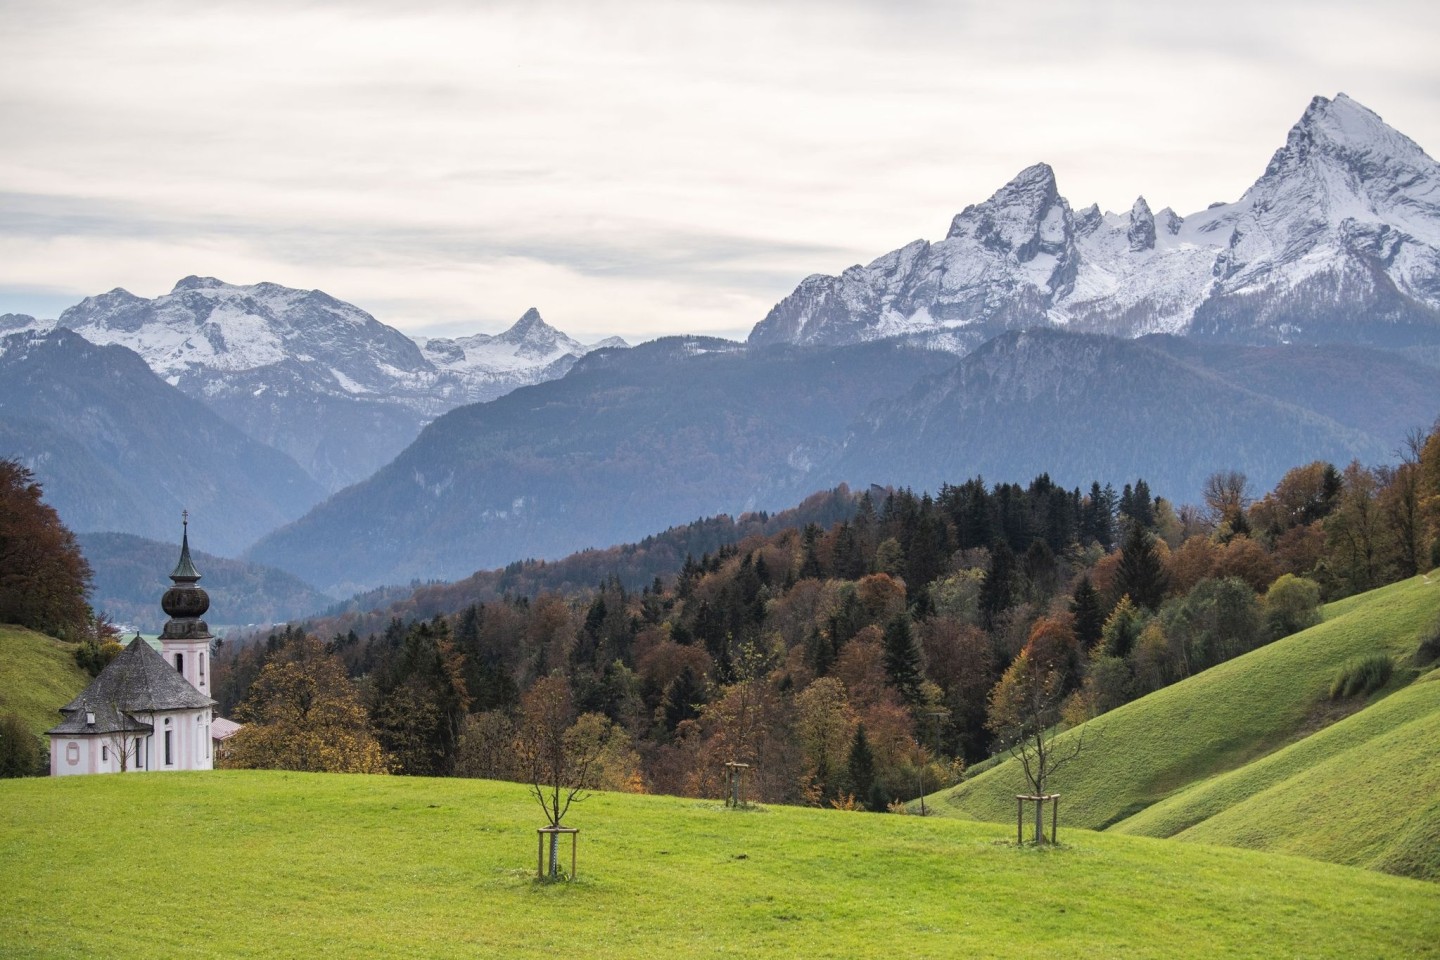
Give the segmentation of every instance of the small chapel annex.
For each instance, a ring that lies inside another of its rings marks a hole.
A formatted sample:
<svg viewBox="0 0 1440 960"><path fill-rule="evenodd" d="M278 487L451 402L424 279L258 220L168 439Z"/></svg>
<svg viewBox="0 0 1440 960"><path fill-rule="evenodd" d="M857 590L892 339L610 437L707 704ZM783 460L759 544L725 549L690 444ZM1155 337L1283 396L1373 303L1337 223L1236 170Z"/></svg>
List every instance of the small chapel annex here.
<svg viewBox="0 0 1440 960"><path fill-rule="evenodd" d="M186 516L180 558L160 605L169 618L161 635L159 653L138 635L110 662L84 691L59 710L65 719L50 731L50 775L179 770L212 770L215 750L212 738L222 726L228 735L236 726L214 716L215 701L210 697L209 664L212 637L203 618L210 604L207 593L197 585L201 577L190 557Z"/></svg>

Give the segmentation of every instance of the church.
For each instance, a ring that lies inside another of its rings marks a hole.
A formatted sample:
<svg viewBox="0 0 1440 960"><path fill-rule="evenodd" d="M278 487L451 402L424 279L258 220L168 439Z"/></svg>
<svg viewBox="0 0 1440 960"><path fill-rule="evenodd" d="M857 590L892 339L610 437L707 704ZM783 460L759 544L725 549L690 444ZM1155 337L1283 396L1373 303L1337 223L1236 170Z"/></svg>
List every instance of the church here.
<svg viewBox="0 0 1440 960"><path fill-rule="evenodd" d="M193 565L189 550L187 514L179 562L170 577L173 584L164 594L160 605L169 618L164 627L158 652L138 634L74 700L59 709L65 720L47 732L50 742L50 774L59 775L141 771L206 770L214 768L215 737L232 733L237 726L214 716L209 680L211 637L203 617L210 605L207 593L197 585L202 576Z"/></svg>

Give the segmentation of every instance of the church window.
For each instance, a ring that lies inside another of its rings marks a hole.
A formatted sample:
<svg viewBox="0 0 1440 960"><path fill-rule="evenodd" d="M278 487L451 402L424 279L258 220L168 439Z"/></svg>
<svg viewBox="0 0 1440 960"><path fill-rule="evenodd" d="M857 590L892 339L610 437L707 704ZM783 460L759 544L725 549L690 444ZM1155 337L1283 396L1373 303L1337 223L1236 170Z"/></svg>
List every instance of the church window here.
<svg viewBox="0 0 1440 960"><path fill-rule="evenodd" d="M108 745L102 745L102 762L109 763L108 749Z"/></svg>
<svg viewBox="0 0 1440 960"><path fill-rule="evenodd" d="M183 653L176 652L175 657L175 665L177 672L184 673L183 664Z"/></svg>
<svg viewBox="0 0 1440 960"><path fill-rule="evenodd" d="M134 743L134 747L135 769L143 769L142 764L142 739L136 736Z"/></svg>
<svg viewBox="0 0 1440 960"><path fill-rule="evenodd" d="M199 679L201 684L205 684L205 656L204 651L198 654Z"/></svg>
<svg viewBox="0 0 1440 960"><path fill-rule="evenodd" d="M66 763L73 766L79 763L79 748L78 743L72 741L66 744Z"/></svg>
<svg viewBox="0 0 1440 960"><path fill-rule="evenodd" d="M168 729L171 723L171 719L167 717L164 722L166 728L164 732L164 763L167 767L173 765L172 740L173 734L172 730Z"/></svg>

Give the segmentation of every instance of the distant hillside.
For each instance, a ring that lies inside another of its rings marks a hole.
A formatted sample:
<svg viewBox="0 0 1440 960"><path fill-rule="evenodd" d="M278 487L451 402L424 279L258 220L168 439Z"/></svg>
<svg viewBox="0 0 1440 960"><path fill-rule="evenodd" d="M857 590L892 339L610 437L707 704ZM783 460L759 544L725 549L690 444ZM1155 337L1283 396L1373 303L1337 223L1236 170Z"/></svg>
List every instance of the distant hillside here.
<svg viewBox="0 0 1440 960"><path fill-rule="evenodd" d="M167 577L178 559L178 546L127 534L90 533L77 536L95 577L91 605L110 619L149 632L158 632L166 620L159 599L171 584ZM194 549L192 555L203 577L201 584L210 596L210 610L205 618L213 625L271 624L311 615L331 604L334 600L292 575L270 567L222 558Z"/></svg>
<svg viewBox="0 0 1440 960"><path fill-rule="evenodd" d="M533 598L545 592L573 595L590 590L605 579L616 577L624 588L637 592L659 578L670 581L681 569L688 557L698 559L725 546L814 523L823 528L853 517L859 497L842 488L810 497L797 507L776 514L748 513L736 518L726 515L697 520L628 544L601 549L584 550L557 561L525 560L495 570L481 571L456 582L381 588L359 595L328 609L324 618L312 622L312 629L323 636L342 629L355 629L359 635L382 630L392 616L407 620L459 613L471 604L492 602L506 596Z"/></svg>
<svg viewBox="0 0 1440 960"><path fill-rule="evenodd" d="M262 534L301 513L323 497L323 491L287 456L250 438L204 405L158 378L138 355L120 346L99 347L64 329L45 334L13 334L0 340L0 456L18 458L44 485L46 499L73 531L117 530L163 540L175 536L182 509L189 509L203 543L222 553L238 552Z"/></svg>
<svg viewBox="0 0 1440 960"><path fill-rule="evenodd" d="M1329 688L1339 668L1356 657L1381 651L1405 664L1424 632L1440 621L1440 581L1418 577L1328 605L1324 622L1106 713L1089 724L1083 757L1058 775L1052 787L1063 795L1064 820L1073 826L1162 835L1180 834L1188 838L1263 847L1393 869L1411 868L1428 877L1440 868L1439 812L1433 803L1440 774L1429 755L1392 751L1386 739L1399 730L1425 737L1439 724L1432 682L1383 700L1319 733L1311 733L1330 716ZM939 796L935 809L954 815L1011 822L1023 780L1016 761L1007 760ZM1362 825L1373 837L1377 816L1386 842L1428 845L1418 865L1399 851L1359 841ZM1274 834L1270 833L1283 809L1292 821ZM1334 840L1347 835L1352 847ZM1313 803L1302 813L1304 795Z"/></svg>
<svg viewBox="0 0 1440 960"><path fill-rule="evenodd" d="M902 395L876 404L855 426L841 449L815 473L826 482L871 482L937 489L940 483L967 476L1033 476L1046 471L1061 486L1074 486L1094 477L1137 475L1145 477L1154 491L1177 502L1195 501L1208 474L1224 469L1242 470L1258 490L1272 486L1289 467L1318 458L1338 463L1388 461L1410 429L1427 427L1440 411L1433 370L1388 353L1360 348L1232 347L1199 344L1168 336L1131 340L1040 329L997 336L941 375L924 379Z"/></svg>
<svg viewBox="0 0 1440 960"><path fill-rule="evenodd" d="M595 545L622 543L697 517L785 506L799 499L788 491L819 489L804 478L840 445L848 425L874 400L895 394L927 373L942 371L955 361L949 354L881 343L829 350L774 349L754 352L728 341L673 337L623 351L607 350L586 356L564 379L521 389L489 403L459 408L434 421L406 451L371 478L339 493L305 517L265 538L250 551L251 560L282 567L334 593L413 579L451 579L527 557L553 559Z"/></svg>
<svg viewBox="0 0 1440 960"><path fill-rule="evenodd" d="M74 657L75 646L27 629L10 625L0 625L0 714L16 712L34 732L39 734L60 722L59 708L75 697L89 683L90 677L77 666Z"/></svg>
<svg viewBox="0 0 1440 960"><path fill-rule="evenodd" d="M888 956L1019 958L1101 957L1228 958L1412 958L1436 955L1440 886L1307 860L1246 851L1071 831L1063 850L1016 849L1007 839L1013 826L784 807L729 811L718 802L602 793L573 807L565 823L580 829L575 882L550 885L534 881L537 810L523 785L475 780L224 771L0 782L0 848L6 852L0 914L10 920L4 950L30 960L69 957L147 960L209 956L343 957L492 956L523 960L569 955L617 959L709 957L739 952L772 960L831 960ZM167 898L136 896L114 910L93 909L94 890L125 890L158 871L173 888L210 890L179 912ZM115 816L104 830L76 830L99 811L164 811L164 846L156 853L154 816Z"/></svg>

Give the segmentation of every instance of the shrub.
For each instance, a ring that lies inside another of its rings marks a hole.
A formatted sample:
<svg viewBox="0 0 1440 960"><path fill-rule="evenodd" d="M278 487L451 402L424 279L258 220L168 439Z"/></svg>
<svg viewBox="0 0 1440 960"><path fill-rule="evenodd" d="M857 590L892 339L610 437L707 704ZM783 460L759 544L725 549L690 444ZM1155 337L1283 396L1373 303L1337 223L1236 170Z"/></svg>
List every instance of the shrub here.
<svg viewBox="0 0 1440 960"><path fill-rule="evenodd" d="M1264 598L1264 607L1267 633L1272 641L1318 624L1321 618L1319 585L1314 581L1286 573L1271 584Z"/></svg>
<svg viewBox="0 0 1440 960"><path fill-rule="evenodd" d="M1440 619L1437 619L1424 634L1413 657L1414 666L1421 667L1427 666L1440 659Z"/></svg>
<svg viewBox="0 0 1440 960"><path fill-rule="evenodd" d="M13 712L0 716L0 778L26 777L35 775L42 769L43 753L40 739L31 733L24 721Z"/></svg>
<svg viewBox="0 0 1440 960"><path fill-rule="evenodd" d="M1349 661L1342 666L1331 686L1330 695L1331 699L1340 699L1367 695L1383 687L1390 677L1393 667L1393 663L1387 654L1377 653Z"/></svg>

